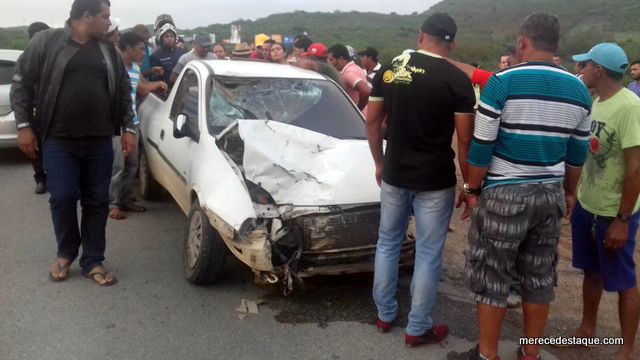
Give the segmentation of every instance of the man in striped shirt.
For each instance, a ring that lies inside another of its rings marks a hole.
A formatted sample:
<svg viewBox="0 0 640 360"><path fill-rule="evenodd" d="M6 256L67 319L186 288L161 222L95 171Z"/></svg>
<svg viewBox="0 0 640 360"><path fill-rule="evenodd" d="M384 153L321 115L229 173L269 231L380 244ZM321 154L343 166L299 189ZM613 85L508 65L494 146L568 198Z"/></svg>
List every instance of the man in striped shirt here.
<svg viewBox="0 0 640 360"><path fill-rule="evenodd" d="M473 209L469 234L465 278L477 304L480 337L478 346L465 354L453 354L448 358L469 359L498 359L498 344L501 326L506 310L506 301L514 275L521 283L526 338L542 337L554 291L556 279L557 248L562 218L573 208L576 187L585 158L591 121L590 115L591 99L583 83L564 69L551 62L559 41L559 23L557 17L538 13L531 15L522 23L516 47L516 59L522 63L496 73L488 82L481 96L469 157L469 182L465 187L468 204ZM539 359L539 345L528 345L518 349L518 360Z"/></svg>

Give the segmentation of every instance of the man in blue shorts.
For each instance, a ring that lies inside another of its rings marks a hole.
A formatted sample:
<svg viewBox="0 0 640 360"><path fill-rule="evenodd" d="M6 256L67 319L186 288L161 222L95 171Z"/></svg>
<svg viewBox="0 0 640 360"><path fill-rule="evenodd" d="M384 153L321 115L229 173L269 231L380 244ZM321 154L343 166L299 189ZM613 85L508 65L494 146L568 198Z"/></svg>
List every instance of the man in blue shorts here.
<svg viewBox="0 0 640 360"><path fill-rule="evenodd" d="M589 152L578 190L578 202L571 219L573 242L573 266L584 271L583 294L583 315L581 324L574 334L580 337L596 337L597 312L603 290L619 293L619 311L621 332L625 344L618 349L617 360L629 360L633 358L632 352L640 314L640 295L637 285L635 265L633 257L640 214L638 196L640 188L640 98L622 86L621 81L628 63L626 54L617 44L604 43L595 46L586 54L573 56L573 60L585 64L581 71L582 79L587 87L595 89L599 96L593 103L593 121L589 143Z"/></svg>

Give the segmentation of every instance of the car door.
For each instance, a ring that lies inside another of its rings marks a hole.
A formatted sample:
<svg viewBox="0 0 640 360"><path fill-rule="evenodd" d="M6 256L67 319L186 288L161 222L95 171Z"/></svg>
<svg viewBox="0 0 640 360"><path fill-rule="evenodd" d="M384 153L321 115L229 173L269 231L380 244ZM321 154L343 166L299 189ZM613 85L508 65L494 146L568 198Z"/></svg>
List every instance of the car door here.
<svg viewBox="0 0 640 360"><path fill-rule="evenodd" d="M159 148L164 155L168 167L167 172L170 180L166 186L183 211L187 212L190 206L190 200L189 193L191 181L190 168L190 160L198 149L200 134L199 118L201 113L201 83L198 73L192 68L187 68L180 81L169 113L169 121L165 121L160 133ZM173 133L179 115L185 115L187 120L185 126L189 127L190 136L178 137Z"/></svg>

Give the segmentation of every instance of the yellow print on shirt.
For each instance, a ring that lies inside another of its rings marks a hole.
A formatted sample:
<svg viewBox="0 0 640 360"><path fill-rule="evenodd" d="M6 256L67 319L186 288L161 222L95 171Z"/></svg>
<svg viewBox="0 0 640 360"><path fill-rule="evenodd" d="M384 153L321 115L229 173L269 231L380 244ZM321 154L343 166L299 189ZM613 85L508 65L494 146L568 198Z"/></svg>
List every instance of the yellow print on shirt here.
<svg viewBox="0 0 640 360"><path fill-rule="evenodd" d="M412 74L408 65L411 55L409 54L403 54L398 56L392 60L393 82L398 83L408 84L412 83Z"/></svg>

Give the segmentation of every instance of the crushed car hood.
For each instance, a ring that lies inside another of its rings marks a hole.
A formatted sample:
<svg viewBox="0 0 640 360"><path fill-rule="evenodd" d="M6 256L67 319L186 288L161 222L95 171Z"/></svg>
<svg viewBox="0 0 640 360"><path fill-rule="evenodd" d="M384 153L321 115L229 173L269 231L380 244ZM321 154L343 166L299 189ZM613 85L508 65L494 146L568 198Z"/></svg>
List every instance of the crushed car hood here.
<svg viewBox="0 0 640 360"><path fill-rule="evenodd" d="M380 191L375 181L375 169L367 140L342 140L295 126L268 120L238 120L239 133L244 143L243 165L246 179L262 186L273 198L277 204L292 204L298 206L324 206L369 203L380 202Z"/></svg>

